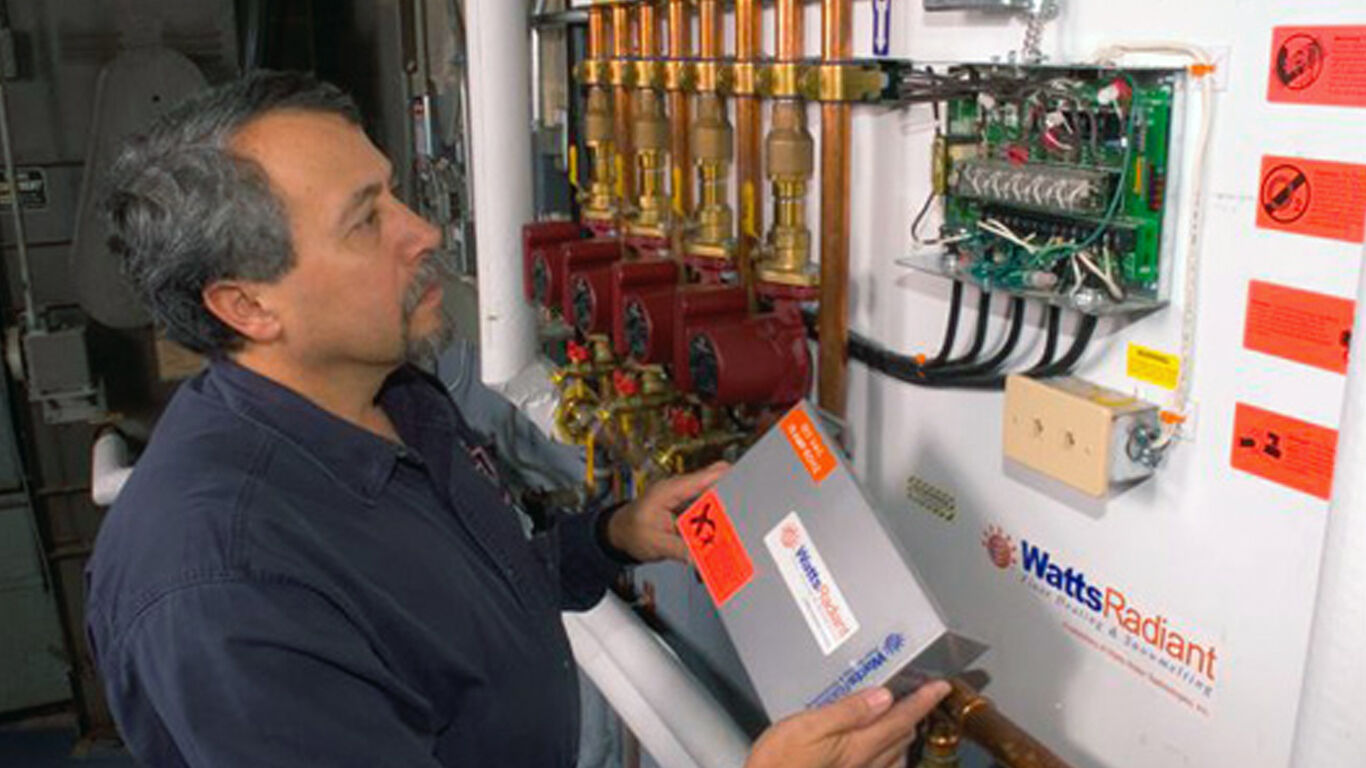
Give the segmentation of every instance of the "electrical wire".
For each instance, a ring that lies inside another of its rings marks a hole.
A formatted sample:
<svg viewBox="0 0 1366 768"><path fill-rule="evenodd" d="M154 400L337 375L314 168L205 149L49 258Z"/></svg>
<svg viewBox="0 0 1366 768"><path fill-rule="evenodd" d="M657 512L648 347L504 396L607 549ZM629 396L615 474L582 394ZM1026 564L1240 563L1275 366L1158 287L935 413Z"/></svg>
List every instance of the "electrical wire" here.
<svg viewBox="0 0 1366 768"><path fill-rule="evenodd" d="M1162 434L1154 444L1154 448L1163 449L1177 436L1188 415L1191 385L1194 370L1198 314L1203 204L1205 181L1215 107L1213 74L1214 61L1209 52L1199 46L1177 41L1119 42L1098 50L1093 58L1097 63L1113 64L1126 55L1136 53L1166 54L1188 57L1193 63L1191 72L1200 79L1202 104L1200 127L1192 163L1193 173L1183 289L1180 364L1177 385L1169 399Z"/></svg>
<svg viewBox="0 0 1366 768"><path fill-rule="evenodd" d="M989 328L991 293L984 290L980 292L975 329L972 343L968 351L960 357L952 360L944 360L936 365L913 366L918 370L923 373L942 367L949 367L970 364L976 362L985 345Z"/></svg>
<svg viewBox="0 0 1366 768"><path fill-rule="evenodd" d="M1084 354L1090 342L1098 323L1097 315L1083 314L1077 328L1076 334L1071 345L1061 358L1038 369L1029 371L1028 375L1033 378L1048 378L1066 374L1072 369Z"/></svg>
<svg viewBox="0 0 1366 768"><path fill-rule="evenodd" d="M1026 310L1025 300L1021 297L1013 297L1010 304L1010 325L1003 343L996 353L989 358L979 363L955 366L945 366L925 371L929 381L951 384L955 378L971 378L982 374L995 373L1010 357L1014 352L1022 335Z"/></svg>
<svg viewBox="0 0 1366 768"><path fill-rule="evenodd" d="M944 340L937 355L928 364L932 366L940 366L945 364L950 358L955 341L961 314L961 308L964 291L964 283L960 280L954 280L951 293L949 315L946 325Z"/></svg>
<svg viewBox="0 0 1366 768"><path fill-rule="evenodd" d="M1045 325L1045 346L1039 361L1030 371L1031 372L1041 369L1051 364L1056 351L1060 328L1061 308L1056 305L1049 305Z"/></svg>
<svg viewBox="0 0 1366 768"><path fill-rule="evenodd" d="M1116 187L1102 220L1082 241L1046 247L1035 252L1036 263L1050 267L1049 257L1056 255L1060 258L1066 258L1091 247L1110 229L1118 215L1128 184L1130 170L1133 163L1137 109L1128 111L1125 133L1125 152ZM1137 92L1137 86L1131 75L1120 71L1118 75L1126 80L1132 93Z"/></svg>
<svg viewBox="0 0 1366 768"><path fill-rule="evenodd" d="M932 187L919 211L914 218L911 226L910 233L913 242L918 245L924 245L933 244L933 242L922 240L919 234L919 228L932 206L934 201L937 196Z"/></svg>
<svg viewBox="0 0 1366 768"><path fill-rule="evenodd" d="M960 368L952 375L930 371L910 357L893 352L854 331L849 334L848 353L850 358L862 363L873 370L908 384L927 388L981 390L1002 390L1009 375L999 372L999 368L1017 348L1022 329L1026 307L1023 298L1017 297L1012 302L1012 325L1000 350L989 360L979 364ZM1072 343L1063 357L1054 361L1060 329L1061 307L1050 306L1045 325L1045 346L1040 361L1022 374L1035 378L1045 378L1069 374L1088 348L1098 322L1096 315L1083 315ZM807 313L808 332L815 337L815 314Z"/></svg>

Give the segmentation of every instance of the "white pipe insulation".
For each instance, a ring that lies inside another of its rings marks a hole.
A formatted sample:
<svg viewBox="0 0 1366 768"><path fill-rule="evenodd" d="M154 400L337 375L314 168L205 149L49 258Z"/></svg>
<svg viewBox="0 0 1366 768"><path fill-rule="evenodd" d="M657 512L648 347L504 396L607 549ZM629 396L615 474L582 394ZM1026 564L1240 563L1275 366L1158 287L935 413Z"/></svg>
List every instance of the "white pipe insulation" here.
<svg viewBox="0 0 1366 768"><path fill-rule="evenodd" d="M1362 713L1366 711L1366 654L1361 641L1366 635L1366 269L1362 269L1337 451L1333 492L1328 515L1324 549L1291 763L1296 768L1322 768L1326 766L1366 766L1366 730L1362 726Z"/></svg>
<svg viewBox="0 0 1366 768"><path fill-rule="evenodd" d="M133 472L133 468L126 439L115 429L106 429L95 441L92 448L91 495L93 503L97 506L106 507L112 504Z"/></svg>
<svg viewBox="0 0 1366 768"><path fill-rule="evenodd" d="M529 7L525 0L464 0L467 35L469 110L475 227L482 380L490 384L504 384L534 359L535 315L521 294L520 227L534 217L531 154L531 95Z"/></svg>
<svg viewBox="0 0 1366 768"><path fill-rule="evenodd" d="M665 768L740 768L746 761L751 742L700 682L689 672L678 657L616 596L610 593L596 606L585 613L563 613L563 619L577 663L596 685L657 764Z"/></svg>

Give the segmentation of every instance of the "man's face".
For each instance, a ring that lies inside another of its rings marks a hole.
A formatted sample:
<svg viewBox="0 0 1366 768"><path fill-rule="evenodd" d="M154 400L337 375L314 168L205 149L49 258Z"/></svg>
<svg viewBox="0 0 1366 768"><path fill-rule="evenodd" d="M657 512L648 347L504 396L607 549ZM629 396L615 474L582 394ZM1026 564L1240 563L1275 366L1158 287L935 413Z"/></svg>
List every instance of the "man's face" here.
<svg viewBox="0 0 1366 768"><path fill-rule="evenodd" d="M449 326L442 312L441 268L436 250L440 244L440 232L413 212L393 194L393 167L360 129L336 115L292 110L272 112L247 124L232 140L232 149L256 161L264 168L289 217L296 265L275 283L261 287L261 298L279 318L284 349L302 365L349 363L394 366L418 353L432 351L449 338Z"/></svg>

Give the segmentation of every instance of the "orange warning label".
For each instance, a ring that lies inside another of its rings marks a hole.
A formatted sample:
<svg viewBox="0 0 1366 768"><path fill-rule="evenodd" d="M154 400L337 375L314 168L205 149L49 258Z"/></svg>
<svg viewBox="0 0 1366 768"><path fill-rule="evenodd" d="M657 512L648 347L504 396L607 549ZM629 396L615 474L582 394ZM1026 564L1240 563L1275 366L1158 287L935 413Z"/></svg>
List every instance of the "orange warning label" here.
<svg viewBox="0 0 1366 768"><path fill-rule="evenodd" d="M1357 243L1363 242L1366 228L1366 165L1268 156L1263 158L1257 213L1257 226L1264 228Z"/></svg>
<svg viewBox="0 0 1366 768"><path fill-rule="evenodd" d="M1337 439L1337 431L1239 403L1236 408L1232 461L1234 468L1327 500L1331 495Z"/></svg>
<svg viewBox="0 0 1366 768"><path fill-rule="evenodd" d="M804 409L798 406L785 415L780 422L780 427L797 455L810 474L816 484L821 483L834 469L837 463L836 458L827 446Z"/></svg>
<svg viewBox="0 0 1366 768"><path fill-rule="evenodd" d="M694 562L714 602L718 607L722 606L753 579L754 567L719 497L714 490L709 490L688 508L678 519L676 524L692 556Z"/></svg>
<svg viewBox="0 0 1366 768"><path fill-rule="evenodd" d="M1253 280L1249 289L1244 344L1247 349L1291 360L1338 373L1346 373L1354 316L1354 301L1341 298Z"/></svg>
<svg viewBox="0 0 1366 768"><path fill-rule="evenodd" d="M1277 27L1273 33L1268 99L1273 102L1337 106L1366 107L1366 26L1327 26L1323 27Z"/></svg>

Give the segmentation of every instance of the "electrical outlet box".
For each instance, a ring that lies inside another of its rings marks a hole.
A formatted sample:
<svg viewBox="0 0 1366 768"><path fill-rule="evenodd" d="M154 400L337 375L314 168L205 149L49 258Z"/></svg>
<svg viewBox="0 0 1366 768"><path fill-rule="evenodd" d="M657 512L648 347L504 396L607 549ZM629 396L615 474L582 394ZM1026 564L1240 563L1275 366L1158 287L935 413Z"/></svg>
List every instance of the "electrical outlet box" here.
<svg viewBox="0 0 1366 768"><path fill-rule="evenodd" d="M1132 436L1139 430L1155 435L1159 422L1158 407L1123 393L1074 378L1039 380L1015 374L1007 379L1003 432L1006 457L1092 496L1101 497L1107 494L1112 483L1130 482L1151 475L1154 467L1131 454Z"/></svg>

